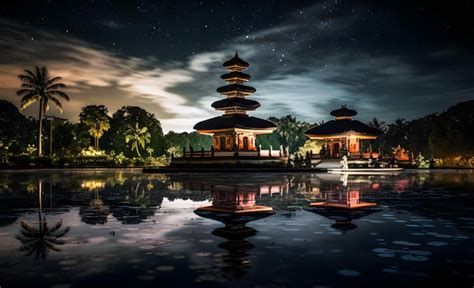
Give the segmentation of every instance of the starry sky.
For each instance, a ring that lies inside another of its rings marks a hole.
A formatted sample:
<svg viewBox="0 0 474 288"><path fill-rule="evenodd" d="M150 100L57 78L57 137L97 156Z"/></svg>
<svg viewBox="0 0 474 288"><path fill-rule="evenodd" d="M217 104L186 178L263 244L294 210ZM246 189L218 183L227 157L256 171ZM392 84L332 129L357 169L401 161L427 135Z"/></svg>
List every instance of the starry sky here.
<svg viewBox="0 0 474 288"><path fill-rule="evenodd" d="M14 94L21 82L15 77L25 69L32 69L35 65L48 67L52 76L62 76L72 101L64 103L64 117L76 122L82 105L105 104L111 113L125 105L138 105L153 113L161 122L165 131L192 131L192 125L201 120L221 114L210 107L210 103L223 98L214 90L225 83L218 77L225 72L221 64L237 51L251 65L247 71L253 77L249 84L258 90L251 98L263 105L251 115L262 117L292 115L309 123L331 119L330 111L344 104L359 111L358 120L367 121L374 117L389 122L399 118L412 119L443 110L456 103L474 98L474 4L470 1L350 1L346 0L314 1L295 0L291 1L109 1L90 0L63 1L20 0L1 3L0 12L0 99L6 99L18 105L20 99ZM27 115L36 115L36 104L23 111ZM49 114L60 115L53 106Z"/></svg>

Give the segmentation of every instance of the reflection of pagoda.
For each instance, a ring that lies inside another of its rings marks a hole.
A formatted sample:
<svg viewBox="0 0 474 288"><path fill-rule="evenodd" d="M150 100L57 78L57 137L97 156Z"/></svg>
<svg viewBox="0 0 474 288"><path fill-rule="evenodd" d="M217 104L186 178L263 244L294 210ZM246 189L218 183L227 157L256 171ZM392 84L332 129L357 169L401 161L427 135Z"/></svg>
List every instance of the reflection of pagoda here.
<svg viewBox="0 0 474 288"><path fill-rule="evenodd" d="M364 202L360 200L363 185L356 181L348 181L348 174L342 174L339 182L335 184L333 183L328 183L329 191L324 191L325 197L324 201L311 203L307 210L336 221L332 226L332 227L339 230L346 231L355 229L357 226L350 221L367 216L377 211L377 203L371 202ZM333 177L337 175L332 175L329 177Z"/></svg>
<svg viewBox="0 0 474 288"><path fill-rule="evenodd" d="M255 204L255 198L256 192L248 192L238 191L238 187L233 191L219 189L211 191L213 198L212 206L206 206L198 208L195 212L199 216L215 220L224 223L225 227L217 228L211 233L227 240L217 246L229 252L221 258L226 265L223 268L224 273L233 277L238 277L244 275L247 269L251 267L250 255L246 252L255 246L244 239L256 235L257 231L253 228L245 226L248 222L253 221L267 217L273 214L273 208L265 206L259 206Z"/></svg>

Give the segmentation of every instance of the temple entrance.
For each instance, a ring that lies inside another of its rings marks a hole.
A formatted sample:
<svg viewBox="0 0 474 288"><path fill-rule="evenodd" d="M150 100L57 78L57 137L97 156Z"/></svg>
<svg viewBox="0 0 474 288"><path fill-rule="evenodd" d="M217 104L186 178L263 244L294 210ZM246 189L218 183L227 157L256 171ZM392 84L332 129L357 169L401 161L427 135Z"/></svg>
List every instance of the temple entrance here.
<svg viewBox="0 0 474 288"><path fill-rule="evenodd" d="M224 137L220 137L220 149L221 151L225 151L226 149L226 138Z"/></svg>
<svg viewBox="0 0 474 288"><path fill-rule="evenodd" d="M335 143L334 142L332 146L331 157L335 159L341 158L339 157L340 155L339 151L340 149L340 143L338 142Z"/></svg>
<svg viewBox="0 0 474 288"><path fill-rule="evenodd" d="M243 137L243 150L249 150L249 142L248 137Z"/></svg>

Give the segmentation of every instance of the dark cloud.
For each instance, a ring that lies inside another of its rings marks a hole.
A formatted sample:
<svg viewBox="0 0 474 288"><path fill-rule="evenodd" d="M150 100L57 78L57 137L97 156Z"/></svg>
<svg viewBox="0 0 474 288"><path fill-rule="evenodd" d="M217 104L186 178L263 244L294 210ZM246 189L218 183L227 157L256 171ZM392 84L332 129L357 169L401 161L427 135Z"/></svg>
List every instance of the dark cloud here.
<svg viewBox="0 0 474 288"><path fill-rule="evenodd" d="M225 83L218 77L225 72L221 64L238 49L242 58L250 62L251 85L258 89L253 98L261 102L262 107L251 114L264 117L292 114L305 121L316 122L330 119L327 113L345 103L359 111L358 118L365 121L376 117L388 122L400 117L409 119L440 111L458 102L474 98L474 75L471 71L474 61L471 47L474 37L468 37L471 30L462 26L464 14L456 19L454 10L448 10L447 18L442 18L431 6L425 7L419 4L391 4L333 1L313 4L303 1L291 5L279 2L271 9L266 6L243 1L240 8L233 2L222 2L225 7L193 4L194 14L189 7L179 7L171 1L166 5L142 5L130 8L130 15L112 12L96 17L84 17L84 31L71 35L65 26L75 26L63 20L55 26L22 24L11 17L1 22L0 37L0 96L18 103L13 93L20 83L14 78L22 69L36 65L47 65L55 75L62 75L71 88L72 101L65 106L66 117L76 120L81 106L89 104L106 104L112 112L124 105L139 105L153 113L161 120L166 130L190 130L195 122L218 114L209 105L221 97L214 90Z"/></svg>

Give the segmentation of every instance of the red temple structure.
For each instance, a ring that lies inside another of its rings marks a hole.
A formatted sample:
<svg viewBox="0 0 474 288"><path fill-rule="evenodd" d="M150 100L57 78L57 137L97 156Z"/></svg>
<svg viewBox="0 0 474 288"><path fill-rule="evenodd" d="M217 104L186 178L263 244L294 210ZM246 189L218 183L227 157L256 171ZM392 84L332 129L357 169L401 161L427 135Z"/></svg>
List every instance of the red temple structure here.
<svg viewBox="0 0 474 288"><path fill-rule="evenodd" d="M315 127L305 132L305 135L312 140L324 140L326 143L328 158L339 159L343 156L343 152L347 152L352 159L373 157L374 158L378 158L378 153L374 153L371 151L363 152L361 142L365 140L374 140L383 132L375 128L369 126L357 120L353 120L352 117L357 115L357 111L348 108L344 105L339 109L333 110L330 114L335 117L335 120L331 120L321 125Z"/></svg>
<svg viewBox="0 0 474 288"><path fill-rule="evenodd" d="M216 110L222 111L223 115L202 121L196 124L194 128L198 133L212 136L212 146L211 151L195 151L191 149L183 152L183 157L173 159L171 166L199 168L203 166L208 167L224 166L228 167L237 166L259 166L281 167L287 163L287 155L281 146L279 150L261 150L256 143L257 135L272 133L278 127L270 121L248 115L246 111L253 111L260 107L260 103L246 98L254 93L256 89L245 84L252 77L242 71L247 69L249 65L246 61L242 60L236 52L234 57L222 64L229 71L220 77L229 84L217 88L217 92L226 97L211 104Z"/></svg>
<svg viewBox="0 0 474 288"><path fill-rule="evenodd" d="M214 151L256 151L257 147L255 143L256 135L261 134L269 134L276 129L276 125L270 121L250 116L246 112L255 110L260 106L259 102L244 98L256 92L255 88L243 84L251 79L250 75L241 72L248 68L249 64L240 58L237 51L234 57L222 64L229 72L221 76L228 84L217 89L216 91L227 98L214 102L211 106L217 110L223 111L224 115L199 122L194 127L199 133L213 136L213 144Z"/></svg>

